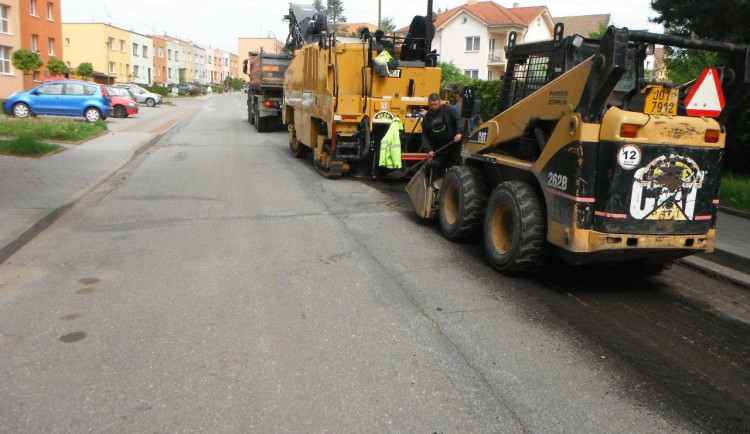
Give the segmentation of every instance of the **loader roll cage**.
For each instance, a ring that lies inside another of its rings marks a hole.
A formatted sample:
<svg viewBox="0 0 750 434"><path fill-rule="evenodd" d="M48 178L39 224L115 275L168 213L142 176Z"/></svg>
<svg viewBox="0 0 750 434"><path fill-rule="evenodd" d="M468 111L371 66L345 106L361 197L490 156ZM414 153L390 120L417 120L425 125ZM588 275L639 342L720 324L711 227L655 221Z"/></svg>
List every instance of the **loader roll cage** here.
<svg viewBox="0 0 750 434"><path fill-rule="evenodd" d="M507 61L500 102L500 112L504 111L583 61L595 55L593 67L577 110L586 122L596 122L608 107L617 106L625 110L641 111L646 99L639 92L646 86L643 64L651 46L657 44L678 48L718 52L725 55L726 64L718 69L723 92L727 97L726 104L717 120L723 125L731 112L750 91L750 48L743 44L734 44L637 31L630 31L626 28L618 29L611 25L599 41L577 35L563 37L564 25L559 23L555 26L553 40L516 45L516 32L510 32L506 53ZM683 101L694 81L681 86L678 115L686 115Z"/></svg>

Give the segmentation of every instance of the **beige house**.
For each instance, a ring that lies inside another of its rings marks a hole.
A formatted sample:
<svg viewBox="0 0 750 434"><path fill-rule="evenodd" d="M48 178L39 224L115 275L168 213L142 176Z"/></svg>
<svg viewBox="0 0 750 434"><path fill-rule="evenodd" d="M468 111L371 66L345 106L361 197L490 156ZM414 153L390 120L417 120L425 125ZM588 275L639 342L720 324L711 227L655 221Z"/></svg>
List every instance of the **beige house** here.
<svg viewBox="0 0 750 434"><path fill-rule="evenodd" d="M23 72L15 69L12 65L11 59L13 52L22 48L20 28L21 24L19 2L18 0L10 1L5 0L0 6L0 98L6 98L16 92L22 91L24 87Z"/></svg>
<svg viewBox="0 0 750 434"><path fill-rule="evenodd" d="M91 63L94 71L102 72L114 77L116 82L126 83L130 81L131 67L131 32L104 23L63 23L64 60L73 70L85 61Z"/></svg>
<svg viewBox="0 0 750 434"><path fill-rule="evenodd" d="M262 47L264 52L273 53L282 53L284 47L283 43L274 38L256 38L240 37L238 40L238 78L250 79L247 75L242 72L242 63L249 58L248 53L251 51L260 52Z"/></svg>

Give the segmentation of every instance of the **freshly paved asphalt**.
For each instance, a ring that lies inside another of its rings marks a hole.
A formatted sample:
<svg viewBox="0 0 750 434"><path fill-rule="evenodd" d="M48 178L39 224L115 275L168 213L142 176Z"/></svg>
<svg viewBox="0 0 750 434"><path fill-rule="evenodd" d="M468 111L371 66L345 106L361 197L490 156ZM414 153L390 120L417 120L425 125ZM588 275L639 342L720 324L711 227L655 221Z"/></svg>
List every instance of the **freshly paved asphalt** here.
<svg viewBox="0 0 750 434"><path fill-rule="evenodd" d="M83 196L126 165L131 159L154 143L172 128L191 116L202 98L194 100L178 100L175 106L142 107L137 115L123 119L108 118L109 133L75 145L65 145L66 150L40 159L20 158L0 155L0 256L0 263L4 262L17 250L52 223ZM750 214L720 208L717 221L717 239L715 252L703 254L682 259L683 263L750 289ZM217 95L213 98L230 97Z"/></svg>

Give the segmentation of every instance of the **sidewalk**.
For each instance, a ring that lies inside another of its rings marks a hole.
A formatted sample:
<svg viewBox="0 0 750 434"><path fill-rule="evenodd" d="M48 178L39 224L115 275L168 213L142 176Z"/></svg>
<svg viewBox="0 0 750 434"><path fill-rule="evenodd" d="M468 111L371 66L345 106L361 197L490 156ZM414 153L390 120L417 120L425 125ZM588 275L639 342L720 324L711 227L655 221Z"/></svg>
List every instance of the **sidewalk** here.
<svg viewBox="0 0 750 434"><path fill-rule="evenodd" d="M0 155L0 264L52 223L87 193L91 191L123 167L138 154L154 143L164 134L194 111L190 107L148 108L152 111L146 115L132 118L110 120L110 132L77 145L66 145L66 150L39 159L14 157Z"/></svg>
<svg viewBox="0 0 750 434"><path fill-rule="evenodd" d="M78 200L123 167L136 155L148 147L194 111L189 108L176 109L171 108L162 113L153 112L141 119L131 121L132 125L121 124L113 131L78 145L71 146L65 151L39 159L0 156L0 264L31 239L51 224ZM728 210L719 210L717 222L717 240L714 252L697 255L681 259L682 263L750 289L750 214Z"/></svg>

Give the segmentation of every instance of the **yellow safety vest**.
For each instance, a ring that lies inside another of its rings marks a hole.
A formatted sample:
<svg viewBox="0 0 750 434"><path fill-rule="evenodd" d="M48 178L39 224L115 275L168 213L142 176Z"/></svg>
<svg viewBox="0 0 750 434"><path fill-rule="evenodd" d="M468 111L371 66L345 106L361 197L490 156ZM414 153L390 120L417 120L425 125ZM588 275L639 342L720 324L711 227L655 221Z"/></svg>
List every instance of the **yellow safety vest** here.
<svg viewBox="0 0 750 434"><path fill-rule="evenodd" d="M398 169L402 168L401 153L401 144L399 131L404 129L402 121L397 116L392 122L389 128L380 143L379 166L391 169Z"/></svg>

